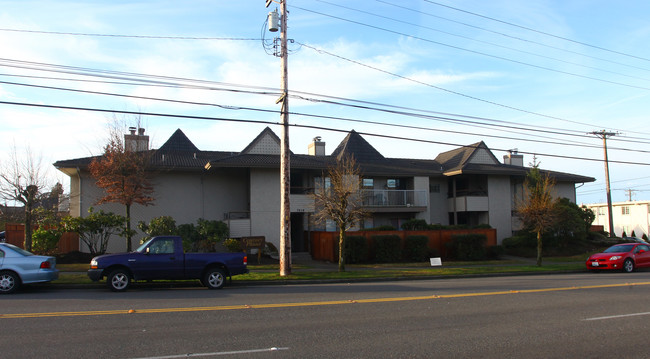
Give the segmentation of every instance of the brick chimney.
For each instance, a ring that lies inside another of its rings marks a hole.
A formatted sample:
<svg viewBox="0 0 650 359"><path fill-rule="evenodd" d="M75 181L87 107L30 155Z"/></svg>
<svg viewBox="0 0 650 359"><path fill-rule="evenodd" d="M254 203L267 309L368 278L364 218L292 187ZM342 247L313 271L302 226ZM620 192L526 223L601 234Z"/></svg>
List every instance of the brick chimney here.
<svg viewBox="0 0 650 359"><path fill-rule="evenodd" d="M145 135L144 136L145 130L144 128L129 127L129 134L124 134L125 148L128 151L134 151L138 152L143 151L147 151L149 148L149 136ZM137 134L135 133L137 128Z"/></svg>
<svg viewBox="0 0 650 359"><path fill-rule="evenodd" d="M523 167L524 165L523 159L523 155L519 155L517 149L511 149L513 150L509 150L507 155L504 155L504 164Z"/></svg>
<svg viewBox="0 0 650 359"><path fill-rule="evenodd" d="M322 137L318 136L313 139L312 143L309 144L308 149L308 154L314 156L325 156L325 142L321 142L321 138Z"/></svg>

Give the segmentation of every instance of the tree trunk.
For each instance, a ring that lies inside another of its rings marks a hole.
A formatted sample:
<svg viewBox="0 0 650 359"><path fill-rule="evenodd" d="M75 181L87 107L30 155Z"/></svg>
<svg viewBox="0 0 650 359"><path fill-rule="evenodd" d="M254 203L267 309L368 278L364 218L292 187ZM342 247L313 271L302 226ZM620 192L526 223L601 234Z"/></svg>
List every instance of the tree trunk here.
<svg viewBox="0 0 650 359"><path fill-rule="evenodd" d="M24 239L23 248L26 250L31 252L32 248L33 221L33 210L32 205L29 201L25 205L25 220L24 235Z"/></svg>
<svg viewBox="0 0 650 359"><path fill-rule="evenodd" d="M538 231L537 234L537 266L542 266L542 237L541 232Z"/></svg>
<svg viewBox="0 0 650 359"><path fill-rule="evenodd" d="M131 238L131 222L130 209L130 205L126 204L126 244L127 252L131 252L132 251Z"/></svg>
<svg viewBox="0 0 650 359"><path fill-rule="evenodd" d="M338 267L338 271L341 272L345 272L344 253L344 248L345 230L341 227L339 230L339 250Z"/></svg>

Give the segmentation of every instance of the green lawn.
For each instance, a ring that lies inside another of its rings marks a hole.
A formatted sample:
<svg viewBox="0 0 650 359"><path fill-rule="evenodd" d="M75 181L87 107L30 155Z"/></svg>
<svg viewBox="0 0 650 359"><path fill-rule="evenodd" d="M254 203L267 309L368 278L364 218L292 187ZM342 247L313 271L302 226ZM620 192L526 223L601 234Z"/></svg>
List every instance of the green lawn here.
<svg viewBox="0 0 650 359"><path fill-rule="evenodd" d="M586 255L573 257L545 258L541 267L536 266L528 261L524 262L515 260L471 262L444 262L442 267L432 267L427 263L403 263L360 265L346 265L346 272L338 272L336 265L332 265L331 270L320 268L312 268L306 265L294 266L291 275L282 277L279 274L279 265L275 264L255 265L249 265L250 273L233 277L233 281L242 282L265 281L277 281L282 282L308 280L345 280L379 278L386 278L390 279L416 277L431 277L473 275L529 273L546 273L550 272L584 270L585 266L584 262ZM85 273L88 268L88 264L63 264L57 266L61 272L59 280L53 282L57 284L92 284Z"/></svg>

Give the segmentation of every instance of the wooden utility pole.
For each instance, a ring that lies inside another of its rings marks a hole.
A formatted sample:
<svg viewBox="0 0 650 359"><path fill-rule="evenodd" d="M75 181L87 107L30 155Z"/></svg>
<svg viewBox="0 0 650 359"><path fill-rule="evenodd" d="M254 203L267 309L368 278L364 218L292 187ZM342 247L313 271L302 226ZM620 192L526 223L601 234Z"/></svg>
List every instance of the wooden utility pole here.
<svg viewBox="0 0 650 359"><path fill-rule="evenodd" d="M613 214L611 194L610 181L609 175L608 156L606 140L609 137L617 135L613 132L607 132L604 130L600 131L594 131L590 133L594 135L603 139L604 158L606 177L606 191L608 210L609 227L609 231L610 237L615 237L613 218Z"/></svg>
<svg viewBox="0 0 650 359"><path fill-rule="evenodd" d="M281 46L281 70L282 94L280 99L282 103L281 112L282 131L281 132L281 210L280 265L280 276L286 276L291 274L291 224L290 219L291 215L290 210L290 161L289 138L289 112L288 89L288 59L287 36L287 0L281 0L281 12L280 23L281 32L280 36Z"/></svg>

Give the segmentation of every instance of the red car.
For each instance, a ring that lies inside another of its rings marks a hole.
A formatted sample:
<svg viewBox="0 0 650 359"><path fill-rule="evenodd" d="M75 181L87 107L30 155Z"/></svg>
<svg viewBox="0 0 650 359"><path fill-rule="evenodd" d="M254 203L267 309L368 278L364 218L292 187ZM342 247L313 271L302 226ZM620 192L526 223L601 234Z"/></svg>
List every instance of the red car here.
<svg viewBox="0 0 650 359"><path fill-rule="evenodd" d="M628 273L633 271L637 268L650 267L650 247L648 244L636 243L626 243L612 246L608 248L601 253L594 254L589 257L586 262L587 269L594 271L611 269L616 270L621 270Z"/></svg>

